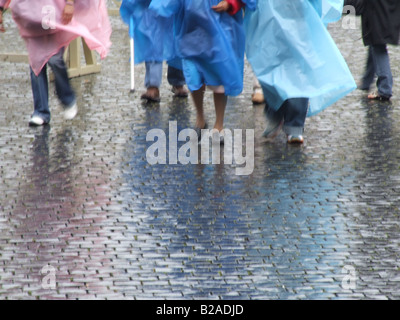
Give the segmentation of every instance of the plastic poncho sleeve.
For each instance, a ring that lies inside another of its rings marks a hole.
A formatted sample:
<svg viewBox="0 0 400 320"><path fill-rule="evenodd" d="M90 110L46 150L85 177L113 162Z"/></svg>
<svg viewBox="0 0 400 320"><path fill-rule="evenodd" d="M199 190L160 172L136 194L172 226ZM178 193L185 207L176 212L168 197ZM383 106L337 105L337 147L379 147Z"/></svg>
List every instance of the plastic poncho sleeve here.
<svg viewBox="0 0 400 320"><path fill-rule="evenodd" d="M337 21L340 20L343 10L344 0L309 0L309 1L317 12L318 14L321 18L322 22L326 25Z"/></svg>
<svg viewBox="0 0 400 320"><path fill-rule="evenodd" d="M0 7L3 7L4 9L8 8L9 4L11 0L0 0Z"/></svg>
<svg viewBox="0 0 400 320"><path fill-rule="evenodd" d="M173 27L173 18L161 16L156 12L150 9L151 0L123 0L120 10L121 17L125 23L129 25L129 36L134 39L135 45L135 64L150 61L156 61L158 62L174 60L176 57L174 44Z"/></svg>
<svg viewBox="0 0 400 320"><path fill-rule="evenodd" d="M322 14L321 18L324 23L326 24L335 22L340 20L342 16L344 3L344 0L322 0Z"/></svg>
<svg viewBox="0 0 400 320"><path fill-rule="evenodd" d="M155 10L153 9L157 8L156 10L157 14L163 17L171 17L178 12L181 7L181 1L179 0L152 0L152 1L149 8Z"/></svg>

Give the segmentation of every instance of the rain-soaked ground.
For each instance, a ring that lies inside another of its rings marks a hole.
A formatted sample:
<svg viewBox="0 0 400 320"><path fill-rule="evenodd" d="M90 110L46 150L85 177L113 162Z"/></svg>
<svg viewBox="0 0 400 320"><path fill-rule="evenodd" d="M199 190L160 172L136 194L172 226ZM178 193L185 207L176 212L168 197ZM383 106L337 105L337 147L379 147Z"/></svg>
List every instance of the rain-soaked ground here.
<svg viewBox="0 0 400 320"><path fill-rule="evenodd" d="M254 169L251 175L236 175L237 165L219 164L149 164L145 154L152 142L146 142L146 134L153 128L168 130L170 121L177 121L178 131L192 127L195 121L194 107L190 99L174 99L167 81L163 83L161 104L144 105L139 98L143 90L143 65L136 66L136 92L130 95L129 42L127 30L118 17L113 17L113 46L109 56L102 64L102 73L73 79L72 83L77 92L80 111L75 120L68 122L63 120L60 105L51 89L52 122L49 126L33 128L27 125L33 107L27 63L0 62L0 260L0 299L396 299L400 298L400 148L400 88L399 84L400 54L398 48L390 47L395 84L394 97L391 103L367 102L363 92L355 91L317 116L307 119L304 146L288 146L282 133L275 142L269 143L260 138L263 128L262 107L251 104L252 80L250 69L246 65L245 88L241 96L229 99L225 125L231 129L255 129ZM366 55L358 30L347 30L339 22L329 28L357 80L362 76ZM0 36L0 54L26 51L8 14L6 21L7 33ZM208 92L206 99L208 119L212 123L214 115L212 97Z"/></svg>

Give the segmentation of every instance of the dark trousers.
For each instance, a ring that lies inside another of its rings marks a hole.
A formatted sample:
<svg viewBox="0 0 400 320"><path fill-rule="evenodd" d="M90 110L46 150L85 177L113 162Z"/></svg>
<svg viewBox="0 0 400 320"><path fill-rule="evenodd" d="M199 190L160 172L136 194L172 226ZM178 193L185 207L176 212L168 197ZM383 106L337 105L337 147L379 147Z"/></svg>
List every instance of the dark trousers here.
<svg viewBox="0 0 400 320"><path fill-rule="evenodd" d="M293 98L285 101L281 107L276 111L269 108L266 111L266 117L271 121L275 123L279 123L283 120L284 121L283 128L284 132L288 135L302 135L304 131L305 120L306 120L308 110L309 100L308 98Z"/></svg>
<svg viewBox="0 0 400 320"><path fill-rule="evenodd" d="M392 96L393 78L390 65L390 61L388 51L386 45L370 45L368 52L368 57L364 75L362 81L361 90L368 90L372 84L377 75L377 82L378 94L384 97L389 98Z"/></svg>
<svg viewBox="0 0 400 320"><path fill-rule="evenodd" d="M47 73L47 65L51 66L55 79L56 93L62 104L66 107L68 107L74 104L76 99L75 94L70 84L65 63L63 57L64 49L61 49L57 54L53 56L43 68L37 77L31 68L30 70L32 91L34 102L34 112L32 116L40 116L46 123L50 122L49 95L49 89Z"/></svg>

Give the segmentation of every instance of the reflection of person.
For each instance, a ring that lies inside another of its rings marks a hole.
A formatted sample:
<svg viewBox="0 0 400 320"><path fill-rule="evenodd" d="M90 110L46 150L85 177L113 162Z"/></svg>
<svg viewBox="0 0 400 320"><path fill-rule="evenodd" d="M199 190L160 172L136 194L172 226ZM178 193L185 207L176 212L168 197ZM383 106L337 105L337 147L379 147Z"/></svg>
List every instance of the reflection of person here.
<svg viewBox="0 0 400 320"><path fill-rule="evenodd" d="M216 117L214 128L221 132L223 128L224 117L227 100L227 96L240 94L243 87L244 46L245 40L242 24L243 16L241 9L244 3L253 2L249 0L235 0L224 1L216 0L204 1L192 0L153 0L150 8L165 17L175 16L175 33L178 50L178 56L182 58L183 68L187 84L191 92L197 112L196 127L197 132L206 127L206 122L203 107L203 100L206 87L210 88L213 92Z"/></svg>
<svg viewBox="0 0 400 320"><path fill-rule="evenodd" d="M145 100L156 102L160 101L160 94L159 90L162 80L163 61L169 62L167 79L172 88L175 97L187 97L188 93L184 86L186 82L178 61L174 61L175 55L175 51L173 45L173 39L172 18L157 17L154 12L148 9L151 0L123 0L120 11L121 16L125 23L130 24L130 35L134 38L135 44L135 64L145 62L146 71L145 76L145 82L146 92L140 97Z"/></svg>
<svg viewBox="0 0 400 320"><path fill-rule="evenodd" d="M391 70L390 61L387 44L398 45L400 38L400 2L397 0L346 0L344 4L353 6L356 10L356 15L361 15L362 23L362 33L364 45L368 47L368 57L364 75L359 89L368 91L377 75L377 93L368 94L368 99L387 101L392 97L393 77Z"/></svg>
<svg viewBox="0 0 400 320"><path fill-rule="evenodd" d="M263 134L268 138L275 138L282 127L286 134L288 143L304 143L303 133L306 117L314 115L343 97L355 88L354 80L343 58L324 25L326 21L331 22L336 11L336 20L340 19L343 6L342 0L267 0L258 2L257 11L246 11L245 26L247 38L246 51L247 57L263 89L266 107L267 126Z"/></svg>
<svg viewBox="0 0 400 320"><path fill-rule="evenodd" d="M47 64L52 68L55 80L56 93L64 108L64 118L73 119L78 111L75 94L68 77L67 68L63 58L64 49L75 37L82 36L90 48L99 51L103 59L106 55L110 44L111 29L108 18L104 0L89 0L84 3L75 4L74 0L52 0L53 8L63 8L56 12L56 20L51 28L43 28L41 4L36 2L34 7L26 1L14 0L0 0L0 7L7 8L10 4L14 19L18 25L21 35L26 42L29 56L31 81L34 104L34 111L28 124L36 126L44 125L50 122L49 95L47 72ZM88 10L93 13L90 18L87 14ZM44 0L43 4L49 5L49 1Z"/></svg>

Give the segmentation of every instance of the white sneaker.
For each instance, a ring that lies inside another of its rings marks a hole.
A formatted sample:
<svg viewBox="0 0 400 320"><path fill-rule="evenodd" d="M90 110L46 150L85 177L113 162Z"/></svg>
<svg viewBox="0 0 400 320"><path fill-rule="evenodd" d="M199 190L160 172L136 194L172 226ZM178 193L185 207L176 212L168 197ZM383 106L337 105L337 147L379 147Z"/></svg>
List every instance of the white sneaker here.
<svg viewBox="0 0 400 320"><path fill-rule="evenodd" d="M78 111L77 103L74 103L72 106L65 108L64 113L64 119L69 120L71 120L77 115Z"/></svg>
<svg viewBox="0 0 400 320"><path fill-rule="evenodd" d="M29 125L34 126L40 126L44 125L45 122L41 117L37 116L32 116L30 120L29 121Z"/></svg>

